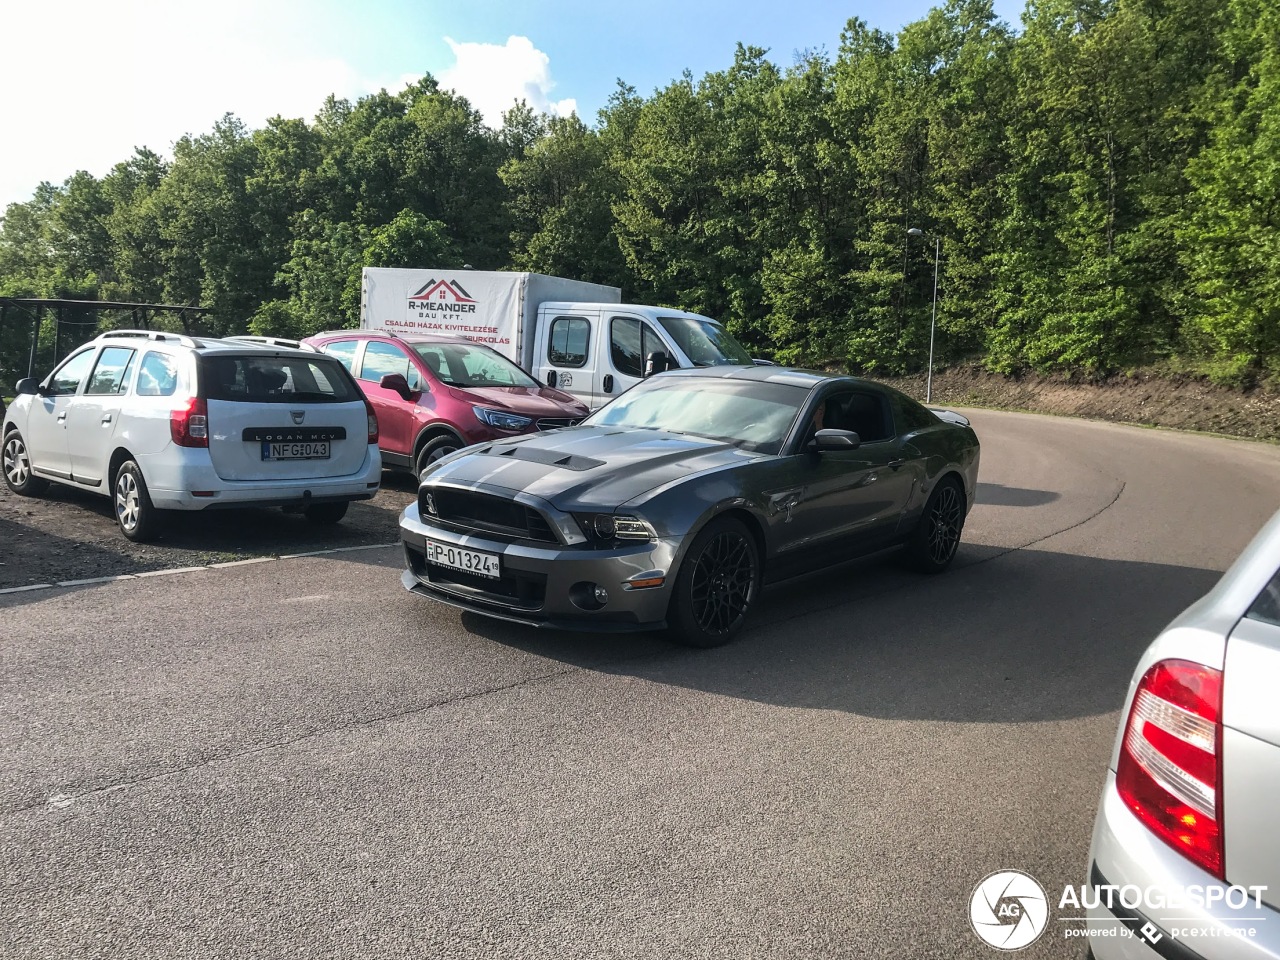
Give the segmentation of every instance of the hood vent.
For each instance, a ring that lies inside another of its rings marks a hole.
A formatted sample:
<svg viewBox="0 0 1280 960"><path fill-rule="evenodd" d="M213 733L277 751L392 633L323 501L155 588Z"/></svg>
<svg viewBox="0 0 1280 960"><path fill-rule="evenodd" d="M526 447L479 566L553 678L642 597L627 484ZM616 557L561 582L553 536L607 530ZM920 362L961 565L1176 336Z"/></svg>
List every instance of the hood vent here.
<svg viewBox="0 0 1280 960"><path fill-rule="evenodd" d="M579 472L588 471L605 465L605 461L577 455L567 455L560 451L541 449L525 444L508 446L499 453L492 453L493 447L478 452L479 455L491 455L504 458L515 459Z"/></svg>

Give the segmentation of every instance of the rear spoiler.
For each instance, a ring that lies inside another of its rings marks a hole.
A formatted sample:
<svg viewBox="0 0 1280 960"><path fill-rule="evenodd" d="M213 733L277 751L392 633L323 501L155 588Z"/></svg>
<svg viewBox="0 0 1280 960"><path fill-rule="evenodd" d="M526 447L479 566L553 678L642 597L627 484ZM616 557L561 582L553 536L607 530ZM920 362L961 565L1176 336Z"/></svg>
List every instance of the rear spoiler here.
<svg viewBox="0 0 1280 960"><path fill-rule="evenodd" d="M966 427L970 426L970 421L965 417L960 414L950 410L939 408L929 408L931 412L945 422L951 423L959 426Z"/></svg>

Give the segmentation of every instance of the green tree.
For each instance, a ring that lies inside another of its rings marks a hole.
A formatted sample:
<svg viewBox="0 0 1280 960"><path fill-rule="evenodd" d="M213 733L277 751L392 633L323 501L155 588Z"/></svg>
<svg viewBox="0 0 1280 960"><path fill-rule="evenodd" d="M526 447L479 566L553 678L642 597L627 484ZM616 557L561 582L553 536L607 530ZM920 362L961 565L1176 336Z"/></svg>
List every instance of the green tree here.
<svg viewBox="0 0 1280 960"><path fill-rule="evenodd" d="M1212 109L1215 122L1209 146L1190 164L1191 214L1179 232L1183 260L1194 286L1187 338L1189 347L1219 379L1250 384L1264 378L1280 379L1280 159L1280 10L1263 0L1233 0L1226 44L1235 78Z"/></svg>

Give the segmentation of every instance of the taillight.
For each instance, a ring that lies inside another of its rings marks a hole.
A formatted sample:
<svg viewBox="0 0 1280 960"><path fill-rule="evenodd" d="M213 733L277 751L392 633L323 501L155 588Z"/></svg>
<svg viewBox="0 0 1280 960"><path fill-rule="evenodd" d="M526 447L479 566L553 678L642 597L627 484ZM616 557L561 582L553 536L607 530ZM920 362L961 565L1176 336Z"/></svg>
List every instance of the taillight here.
<svg viewBox="0 0 1280 960"><path fill-rule="evenodd" d="M1139 820L1162 840L1218 878L1224 879L1221 821L1221 729L1222 671L1184 660L1164 660L1151 667L1139 682L1126 727L1117 768L1117 788L1122 799Z"/></svg>
<svg viewBox="0 0 1280 960"><path fill-rule="evenodd" d="M206 400L199 398L191 398L183 408L172 410L170 416L171 437L175 445L186 447L203 448L208 447L208 425Z"/></svg>
<svg viewBox="0 0 1280 960"><path fill-rule="evenodd" d="M378 423L375 411L368 399L364 397L364 403L367 414L367 444L377 444L379 440L379 432Z"/></svg>

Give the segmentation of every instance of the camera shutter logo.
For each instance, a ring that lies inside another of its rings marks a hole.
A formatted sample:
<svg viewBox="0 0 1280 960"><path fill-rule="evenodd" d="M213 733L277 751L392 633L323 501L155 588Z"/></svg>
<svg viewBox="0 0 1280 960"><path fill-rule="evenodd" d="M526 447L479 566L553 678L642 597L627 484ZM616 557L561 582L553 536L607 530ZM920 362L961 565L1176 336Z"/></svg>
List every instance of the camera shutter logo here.
<svg viewBox="0 0 1280 960"><path fill-rule="evenodd" d="M971 895L969 913L971 924L975 932L985 943L1000 950L1013 951L1022 949L1037 941L1047 927L1048 903L1044 890L1036 880L1025 873L1010 870L993 873L979 883Z"/></svg>

